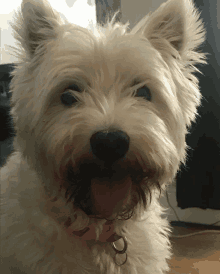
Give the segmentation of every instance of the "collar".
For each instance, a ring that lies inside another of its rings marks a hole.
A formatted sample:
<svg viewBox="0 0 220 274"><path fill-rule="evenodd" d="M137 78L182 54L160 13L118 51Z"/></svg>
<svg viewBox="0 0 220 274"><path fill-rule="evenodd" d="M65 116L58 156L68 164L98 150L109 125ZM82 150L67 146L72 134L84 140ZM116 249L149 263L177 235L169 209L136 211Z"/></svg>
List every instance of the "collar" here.
<svg viewBox="0 0 220 274"><path fill-rule="evenodd" d="M114 261L116 265L120 266L124 265L127 261L127 253L126 253L128 245L126 237L123 237L118 235L114 232L114 228L113 221L107 221L103 226L103 230L101 234L99 236L98 240L96 239L95 226L96 225L92 224L86 227L82 230L75 231L70 227L66 229L67 232L70 237L74 237L74 236L83 240L96 240L102 242L107 242L111 243L112 247L115 252ZM122 238L123 239L124 245L123 249L122 250L118 250L114 242L115 242ZM121 261L121 258L119 262L118 263L117 256L121 254L125 254L125 259Z"/></svg>
<svg viewBox="0 0 220 274"><path fill-rule="evenodd" d="M98 240L97 239L95 229L95 224L92 224L86 227L82 230L75 230L75 231L70 227L66 229L67 234L71 237L75 236L83 240L95 240L102 242L109 242L111 243L116 241L123 237L118 235L114 232L114 228L113 221L106 221L106 222L103 226L103 230L101 234L99 236Z"/></svg>

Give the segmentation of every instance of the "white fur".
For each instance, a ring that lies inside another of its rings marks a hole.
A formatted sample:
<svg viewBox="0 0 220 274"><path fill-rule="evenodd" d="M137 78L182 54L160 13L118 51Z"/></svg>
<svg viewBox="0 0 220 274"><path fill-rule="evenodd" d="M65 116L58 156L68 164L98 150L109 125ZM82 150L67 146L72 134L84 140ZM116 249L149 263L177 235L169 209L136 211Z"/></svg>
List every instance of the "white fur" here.
<svg viewBox="0 0 220 274"><path fill-rule="evenodd" d="M204 40L204 29L198 13L190 0L169 0L150 16L143 18L130 32L127 25L108 23L105 29L97 25L93 32L62 21L45 1L30 0L22 2L22 7L13 26L16 39L21 43L17 53L20 57L20 62L15 70L11 88L12 96L12 113L17 133L14 142L15 151L1 170L1 255L4 259L4 274L13 273L18 268L28 273L52 274L83 273L129 274L161 274L169 270L167 262L171 255L168 237L170 231L167 220L160 217L164 212L158 201L159 192L151 185L152 201L148 204L146 212L140 205L132 219L124 221L115 221L115 231L128 239L128 261L123 266L117 266L113 261L114 253L110 243L83 241L76 238L69 238L64 230L63 224L68 217L72 218L73 229L82 229L93 221L85 214L66 203L64 192L59 192L57 183L54 179L53 171L60 172L60 167L64 165L72 158L73 163L89 151L89 140L94 131L106 129L113 126L126 132L130 137L129 160L137 159L143 168L147 165L156 170L156 176L152 180L153 185L158 179L163 190L174 178L181 163L185 163L186 153L185 137L187 128L195 118L201 98L198 88L198 82L192 72L196 71L195 64L204 62L204 54L195 51ZM60 102L60 96L64 88L77 81L85 91L81 93L73 92L80 102L79 107L65 108ZM132 82L137 79L141 82L138 87L146 84L151 91L152 97L151 102L133 96ZM96 235L98 240L105 219L96 223ZM71 147L67 154L64 149L67 144ZM76 212L79 218L74 222L73 216ZM58 197L56 202L50 201L54 197Z"/></svg>

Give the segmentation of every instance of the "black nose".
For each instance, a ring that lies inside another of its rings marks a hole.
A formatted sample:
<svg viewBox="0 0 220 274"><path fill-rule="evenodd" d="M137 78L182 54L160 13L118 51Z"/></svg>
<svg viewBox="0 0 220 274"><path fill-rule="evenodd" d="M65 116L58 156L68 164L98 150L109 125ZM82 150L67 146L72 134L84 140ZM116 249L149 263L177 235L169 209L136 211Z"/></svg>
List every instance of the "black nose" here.
<svg viewBox="0 0 220 274"><path fill-rule="evenodd" d="M98 158L106 163L110 164L125 156L129 148L129 142L130 138L129 137L125 132L121 131L117 131L109 132L105 131L102 131L94 133L90 139L90 143L93 154Z"/></svg>

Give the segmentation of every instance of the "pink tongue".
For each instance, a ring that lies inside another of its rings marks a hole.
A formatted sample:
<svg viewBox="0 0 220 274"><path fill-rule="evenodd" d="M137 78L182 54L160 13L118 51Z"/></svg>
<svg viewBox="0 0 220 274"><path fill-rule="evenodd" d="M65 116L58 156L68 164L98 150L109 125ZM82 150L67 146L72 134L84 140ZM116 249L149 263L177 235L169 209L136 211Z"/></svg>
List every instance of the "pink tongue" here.
<svg viewBox="0 0 220 274"><path fill-rule="evenodd" d="M122 207L128 203L130 198L132 182L130 177L128 177L124 179L123 180L111 182L100 180L96 178L92 179L91 186L91 194L92 204L94 205L93 210L95 214L100 215L103 217L107 218L120 211L121 211Z"/></svg>

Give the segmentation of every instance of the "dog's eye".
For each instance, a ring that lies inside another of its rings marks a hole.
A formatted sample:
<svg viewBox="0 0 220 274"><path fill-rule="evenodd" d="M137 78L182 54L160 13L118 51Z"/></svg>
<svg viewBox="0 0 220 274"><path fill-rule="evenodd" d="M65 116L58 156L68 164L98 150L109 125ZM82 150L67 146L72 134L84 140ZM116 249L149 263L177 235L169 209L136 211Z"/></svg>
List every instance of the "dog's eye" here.
<svg viewBox="0 0 220 274"><path fill-rule="evenodd" d="M70 85L66 88L64 92L61 96L61 101L64 105L69 106L71 106L78 101L77 100L75 97L69 90L77 91L79 92L82 90L75 84L71 84L73 85Z"/></svg>
<svg viewBox="0 0 220 274"><path fill-rule="evenodd" d="M72 106L73 104L77 102L77 100L71 92L67 91L65 91L61 96L61 101L64 105L68 106Z"/></svg>
<svg viewBox="0 0 220 274"><path fill-rule="evenodd" d="M143 87L137 89L136 94L137 97L144 97L146 100L151 101L151 93L148 87L147 86L143 86Z"/></svg>

